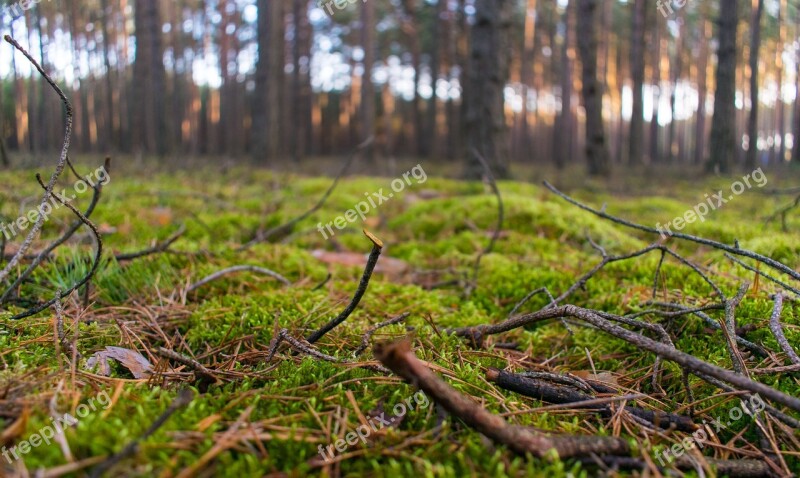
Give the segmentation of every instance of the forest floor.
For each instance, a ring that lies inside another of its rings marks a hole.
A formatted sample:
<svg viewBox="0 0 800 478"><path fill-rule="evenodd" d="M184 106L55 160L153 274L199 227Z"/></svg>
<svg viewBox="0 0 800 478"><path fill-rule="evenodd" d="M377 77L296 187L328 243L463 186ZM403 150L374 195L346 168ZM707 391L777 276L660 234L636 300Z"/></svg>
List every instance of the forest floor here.
<svg viewBox="0 0 800 478"><path fill-rule="evenodd" d="M689 432L656 429L617 410L610 416L547 403L503 389L486 377L489 370L561 372L617 390L597 397L629 394L627 405L687 415L693 408L695 424L724 417L729 424L692 453L708 457L764 459L752 418L726 419L741 401L691 374L689 381L693 399L687 397L679 365L665 361L660 379L653 384L654 354L571 320L568 328L558 318L486 338L481 347L446 332L448 328L500 323L527 294L544 285L557 297L602 260L595 243L612 255L633 253L659 240L659 236L625 228L580 210L536 183L499 182L505 217L492 251L483 256L471 292L475 260L490 242L498 219L497 198L486 184L416 176L390 198L327 239L317 230L381 189L390 193L393 177L346 177L319 210L269 241L236 251L257 233L282 224L310 209L331 186L331 179L237 168L163 173L116 172L114 166L92 218L102 234L105 253L86 297L82 288L63 300L63 341L58 340L55 308L16 321L10 317L78 282L91 268L95 246L88 228L81 228L17 289L19 301L0 314L0 426L4 457L0 459L0 475L83 476L134 441L139 445L112 468L115 476L383 476L594 476L604 468L581 460L520 457L443 411L398 376L378 369L371 344L407 337L419 357L456 390L512 423L560 434L622 437L655 473L659 453L684 441ZM714 290L698 273L670 256L663 262L653 297L659 250L610 264L561 302L620 315L646 310L651 299L697 307L713 302ZM764 190L793 185L773 177L761 191L754 186L682 231L761 253L797 269L800 265L800 210L789 213L785 233L779 221L764 220L793 197L764 195ZM752 284L735 312L742 336L771 352L767 358L743 353L748 369L763 370L790 364L768 327L776 286L711 248L669 238L664 244L706 271L729 297L746 281ZM595 207L645 225L665 224L740 178L695 180L613 195L599 183L566 192ZM647 314L639 319L663 325L678 349L726 369L733 368L724 335L694 315L667 318ZM373 243L361 232L364 227L385 243L365 296L349 318L318 341L312 348L346 364L281 346L271 358L270 345L281 329L296 339L308 336L344 309L356 291ZM6 223L34 207L42 196L30 170L2 173L2 210ZM800 469L798 437L776 428L777 466ZM795 372L754 374L755 379L793 396L800 396L800 376ZM53 214L32 249L39 252L74 220L64 207ZM789 343L800 346L800 304L787 300L781 320ZM263 267L284 276L289 283L250 270L232 273L189 291L190 285L215 272L237 264ZM79 417L61 438L35 439L64 412ZM113 255L144 250L168 238L185 228L168 250L128 260ZM376 331L362 354L356 355L364 333L380 322L407 314L406 318ZM378 430L368 417L397 410L403 403L406 414ZM517 309L520 314L547 307L549 298L539 293ZM191 401L166 417L181 388L189 386L195 393ZM352 431L370 422L374 426L363 441L342 445ZM197 362L183 364L159 351L161 346ZM91 189L74 201L82 211L89 203ZM334 444L333 460L325 462L318 452ZM65 175L60 185L70 191L74 180ZM99 166L84 164L77 168L85 174ZM13 252L22 240L18 236L5 252ZM719 320L724 312L712 309L708 315Z"/></svg>

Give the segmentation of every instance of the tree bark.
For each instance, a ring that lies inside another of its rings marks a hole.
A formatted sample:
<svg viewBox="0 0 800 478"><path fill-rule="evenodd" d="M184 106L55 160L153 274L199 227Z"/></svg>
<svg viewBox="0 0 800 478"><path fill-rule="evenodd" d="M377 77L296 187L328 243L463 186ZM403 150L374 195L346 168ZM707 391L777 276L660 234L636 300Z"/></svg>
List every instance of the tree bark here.
<svg viewBox="0 0 800 478"><path fill-rule="evenodd" d="M363 96L361 106L362 110L361 127L362 125L361 141L365 141L371 136L375 135L375 121L376 116L375 99L376 94L374 85L372 79L372 71L374 66L376 53L375 36L375 2L372 1L362 2L361 10L362 20L362 43L364 50L364 68L362 84L363 88L362 92ZM371 143L364 152L366 158L369 163L374 162L374 148Z"/></svg>
<svg viewBox="0 0 800 478"><path fill-rule="evenodd" d="M632 112L630 129L628 162L631 166L642 164L643 160L644 126L644 110L643 93L645 69L645 54L644 50L645 36L646 0L635 0L633 7L633 19L631 43L631 76L633 84L632 101Z"/></svg>
<svg viewBox="0 0 800 478"><path fill-rule="evenodd" d="M581 33L578 37L578 45L580 53L582 66L582 94L586 116L585 139L586 143L585 148L588 164L589 174L595 176L610 176L610 162L603 125L602 112L602 93L597 76L597 41L595 29L595 20L597 8L597 0L579 0L578 29Z"/></svg>
<svg viewBox="0 0 800 478"><path fill-rule="evenodd" d="M706 165L706 170L721 173L726 173L730 171L732 159L736 158L736 131L735 86L736 64L736 42L738 18L738 0L720 0L720 12L718 26L718 59L716 75L716 86L710 143L711 151L710 158Z"/></svg>
<svg viewBox="0 0 800 478"><path fill-rule="evenodd" d="M759 52L761 40L761 21L764 7L763 0L753 0L758 4L753 6L751 18L751 36L749 65L750 67L750 95L751 107L748 119L748 148L746 156L745 167L748 171L755 169L757 161L758 118L759 101L758 86L759 60Z"/></svg>
<svg viewBox="0 0 800 478"><path fill-rule="evenodd" d="M465 98L466 110L466 135L470 151L466 152L467 157L465 177L471 179L479 179L483 177L484 171L482 164L474 155L473 149L487 159L495 177L508 177L508 164L509 148L504 106L504 91L508 78L509 63L511 15L515 2L511 0L477 0L475 6L476 10L470 45L470 67L468 71L468 85Z"/></svg>
<svg viewBox="0 0 800 478"><path fill-rule="evenodd" d="M143 152L153 153L161 155L165 153L164 134L167 130L164 112L164 102L165 74L161 36L162 32L158 0L136 0L134 20L137 46L134 64L134 90L135 126L134 149Z"/></svg>

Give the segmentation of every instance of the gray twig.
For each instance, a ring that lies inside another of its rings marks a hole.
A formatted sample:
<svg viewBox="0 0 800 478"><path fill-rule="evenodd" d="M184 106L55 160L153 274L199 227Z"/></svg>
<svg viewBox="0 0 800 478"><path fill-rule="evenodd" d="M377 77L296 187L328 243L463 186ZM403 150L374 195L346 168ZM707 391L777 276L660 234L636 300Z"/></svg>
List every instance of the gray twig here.
<svg viewBox="0 0 800 478"><path fill-rule="evenodd" d="M800 365L800 359L785 336L780 322L780 318L782 311L784 298L782 292L777 292L774 297L774 306L770 321L770 328L777 341L781 348L787 355L793 364Z"/></svg>
<svg viewBox="0 0 800 478"><path fill-rule="evenodd" d="M266 275L276 279L285 285L291 285L291 282L283 276L271 270L261 267L250 265L238 265L221 270L214 273L191 285L186 289L186 293L189 293L203 286L228 274L245 271L254 272Z"/></svg>

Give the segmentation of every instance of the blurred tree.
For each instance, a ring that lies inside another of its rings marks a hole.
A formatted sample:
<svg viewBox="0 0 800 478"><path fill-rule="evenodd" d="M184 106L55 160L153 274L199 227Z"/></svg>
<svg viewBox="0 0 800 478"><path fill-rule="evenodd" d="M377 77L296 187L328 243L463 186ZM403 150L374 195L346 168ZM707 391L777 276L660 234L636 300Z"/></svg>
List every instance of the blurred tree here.
<svg viewBox="0 0 800 478"><path fill-rule="evenodd" d="M585 147L589 171L589 175L606 176L610 175L610 160L607 147L602 118L602 91L597 76L597 41L595 24L596 20L597 0L578 0L578 7L578 47L580 52L582 67L582 95L586 114L585 137Z"/></svg>
<svg viewBox="0 0 800 478"><path fill-rule="evenodd" d="M710 140L710 157L705 170L720 173L726 173L730 171L731 163L735 162L737 154L735 93L736 69L736 41L738 21L738 0L720 0L720 8L718 24L718 44L715 99Z"/></svg>
<svg viewBox="0 0 800 478"><path fill-rule="evenodd" d="M136 54L134 64L134 149L138 152L164 154L166 150L163 133L167 130L164 112L165 76L161 35L162 29L157 0L135 0L134 17L136 40Z"/></svg>
<svg viewBox="0 0 800 478"><path fill-rule="evenodd" d="M466 178L479 179L484 176L484 169L473 153L473 149L489 161L493 174L500 178L508 177L509 143L505 115L504 91L508 79L509 69L511 13L515 4L514 0L477 0L475 4L475 22L473 26L470 41L470 68L467 72L467 84L464 98L466 111L466 136L469 147L465 172Z"/></svg>
<svg viewBox="0 0 800 478"><path fill-rule="evenodd" d="M748 171L754 170L757 162L758 115L759 101L758 89L759 55L759 50L761 42L761 22L764 6L763 0L752 0L751 27L751 37L749 57L750 75L750 96L751 106L748 119L748 125L747 132L749 140L746 156L745 167Z"/></svg>
<svg viewBox="0 0 800 478"><path fill-rule="evenodd" d="M632 99L632 111L629 140L629 152L628 161L630 165L637 165L642 163L643 157L644 129L644 106L643 95L645 68L645 36L646 0L635 0L633 4L631 45L631 76L633 84Z"/></svg>

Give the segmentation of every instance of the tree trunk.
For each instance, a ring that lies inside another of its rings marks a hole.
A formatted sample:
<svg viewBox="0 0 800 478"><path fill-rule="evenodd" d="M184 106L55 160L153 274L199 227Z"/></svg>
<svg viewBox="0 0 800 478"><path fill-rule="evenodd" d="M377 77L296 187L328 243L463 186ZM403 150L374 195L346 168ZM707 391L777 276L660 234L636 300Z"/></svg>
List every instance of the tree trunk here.
<svg viewBox="0 0 800 478"><path fill-rule="evenodd" d="M644 108L643 93L645 69L645 54L644 50L645 40L646 0L635 0L633 7L633 19L631 43L631 76L633 84L632 99L632 111L629 140L629 153L628 162L631 166L642 164L643 160L644 126Z"/></svg>
<svg viewBox="0 0 800 478"><path fill-rule="evenodd" d="M650 127L650 164L661 163L660 146L659 142L660 126L658 118L660 102L662 73L661 70L661 20L659 17L654 24L652 34L654 38L652 52L653 85L651 97L652 103L652 111Z"/></svg>
<svg viewBox="0 0 800 478"><path fill-rule="evenodd" d="M509 148L504 106L504 89L508 80L509 64L511 15L515 2L511 0L477 0L475 6L475 22L472 29L470 48L470 67L468 71L468 85L465 98L466 108L466 136L470 150L466 152L467 157L465 177L471 179L480 179L485 174L482 165L474 155L473 149L483 156L489 163L495 176L501 178L508 177L508 160Z"/></svg>
<svg viewBox="0 0 800 478"><path fill-rule="evenodd" d="M750 95L751 107L748 119L748 129L747 127L749 141L745 164L745 169L749 171L754 170L757 162L758 145L758 115L759 103L758 84L759 62L759 52L761 40L761 20L763 13L763 0L753 0L758 3L754 6L751 17L751 36L749 66L750 64Z"/></svg>
<svg viewBox="0 0 800 478"><path fill-rule="evenodd" d="M164 134L167 130L164 112L164 101L165 75L161 37L162 31L157 0L135 0L136 56L134 62L135 120L136 134L133 147L142 152L165 154Z"/></svg>
<svg viewBox="0 0 800 478"><path fill-rule="evenodd" d="M736 132L735 85L736 63L736 42L738 18L738 0L720 0L720 8L718 40L718 59L716 75L716 86L710 143L711 149L710 159L706 164L706 170L720 173L730 172L731 162L736 156Z"/></svg>
<svg viewBox="0 0 800 478"><path fill-rule="evenodd" d="M571 147L574 141L572 133L572 112L573 66L571 46L576 6L576 0L568 0L563 16L564 32L560 58L561 108L556 120L553 138L553 156L556 168L562 169L571 158ZM555 64L555 55L553 57Z"/></svg>
<svg viewBox="0 0 800 478"><path fill-rule="evenodd" d="M578 29L578 47L580 52L582 67L582 94L586 116L585 139L586 143L585 147L588 165L589 174L595 176L610 176L610 162L603 125L602 112L602 92L597 76L597 41L595 29L595 16L597 9L597 0L579 0Z"/></svg>
<svg viewBox="0 0 800 478"><path fill-rule="evenodd" d="M361 140L363 141L375 134L375 120L376 116L375 99L376 94L374 84L372 80L372 71L374 66L376 53L375 34L375 24L376 18L374 1L362 2L361 10L362 20L362 43L364 50L364 65L362 85L362 101L361 105L362 111L361 125L362 127ZM364 153L369 164L374 162L374 149L371 144Z"/></svg>
<svg viewBox="0 0 800 478"><path fill-rule="evenodd" d="M521 146L522 154L520 159L532 159L536 156L531 138L532 133L530 124L529 99L530 89L532 85L534 76L536 32L537 11L537 0L527 0L524 29L524 40L522 52L521 69L522 69L521 78L523 86L523 96L521 118Z"/></svg>
<svg viewBox="0 0 800 478"><path fill-rule="evenodd" d="M709 47L709 43L712 33L711 23L703 16L701 20L701 42L699 55L697 80L699 101L696 115L695 136L694 164L698 165L702 164L705 158L706 120L706 110L708 67ZM708 7L704 8L707 12Z"/></svg>

